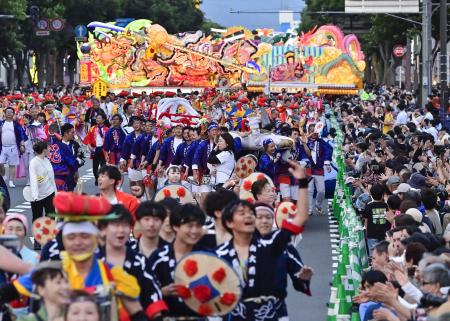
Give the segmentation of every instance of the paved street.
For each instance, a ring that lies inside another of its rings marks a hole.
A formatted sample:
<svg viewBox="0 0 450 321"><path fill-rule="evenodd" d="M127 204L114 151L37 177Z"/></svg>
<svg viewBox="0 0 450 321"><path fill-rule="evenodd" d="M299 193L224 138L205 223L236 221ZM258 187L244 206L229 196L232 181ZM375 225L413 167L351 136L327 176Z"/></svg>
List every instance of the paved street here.
<svg viewBox="0 0 450 321"><path fill-rule="evenodd" d="M297 292L289 284L289 293L287 301L291 321L306 321L315 320L320 321L325 320L327 311L326 304L329 298L332 261L331 260L331 251L328 216L312 216L309 221L302 240L299 245L300 255L305 263L313 268L315 272L312 283L312 298ZM26 214L31 222L31 205L23 200L22 190L26 183L24 179L16 181L16 188L10 189L11 199L12 204L9 212L13 212ZM88 194L93 195L98 194L98 190L94 183L94 177L92 173L91 163L88 159L86 165L81 169L80 176L83 181L83 191ZM129 186L126 182L123 186Z"/></svg>

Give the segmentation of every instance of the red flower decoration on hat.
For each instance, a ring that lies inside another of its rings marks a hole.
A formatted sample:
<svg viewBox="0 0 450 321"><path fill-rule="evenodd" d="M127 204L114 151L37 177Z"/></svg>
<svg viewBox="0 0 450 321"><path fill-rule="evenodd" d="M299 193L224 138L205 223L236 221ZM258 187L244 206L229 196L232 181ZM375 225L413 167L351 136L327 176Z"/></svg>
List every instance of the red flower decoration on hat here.
<svg viewBox="0 0 450 321"><path fill-rule="evenodd" d="M291 205L291 210L294 211L298 210L297 209L296 205L294 204Z"/></svg>
<svg viewBox="0 0 450 321"><path fill-rule="evenodd" d="M164 197L166 198L170 198L171 196L171 191L168 189L164 189L163 192Z"/></svg>
<svg viewBox="0 0 450 321"><path fill-rule="evenodd" d="M221 283L226 277L226 272L224 268L219 268L213 273L212 277L216 282Z"/></svg>
<svg viewBox="0 0 450 321"><path fill-rule="evenodd" d="M183 299L186 299L191 297L191 294L190 289L183 285L176 285L176 287L177 295Z"/></svg>
<svg viewBox="0 0 450 321"><path fill-rule="evenodd" d="M210 315L214 312L213 311L209 305L203 304L201 305L200 305L197 311L198 314L206 316Z"/></svg>
<svg viewBox="0 0 450 321"><path fill-rule="evenodd" d="M186 195L186 190L183 188L181 187L177 189L177 196L181 198L185 197Z"/></svg>
<svg viewBox="0 0 450 321"><path fill-rule="evenodd" d="M264 174L260 174L257 176L257 180L260 180L258 181L263 180L265 179L265 178Z"/></svg>
<svg viewBox="0 0 450 321"><path fill-rule="evenodd" d="M243 185L243 189L247 191L250 191L252 187L253 183L251 181L247 180L245 181L244 181Z"/></svg>
<svg viewBox="0 0 450 321"><path fill-rule="evenodd" d="M184 272L190 277L194 276L198 271L198 266L196 261L195 260L187 259L184 264L183 267Z"/></svg>
<svg viewBox="0 0 450 321"><path fill-rule="evenodd" d="M223 294L220 299L220 303L226 305L230 306L231 305L236 301L236 295L233 293L229 293L227 292Z"/></svg>
<svg viewBox="0 0 450 321"><path fill-rule="evenodd" d="M287 214L288 212L288 208L287 207L283 207L282 209L282 213Z"/></svg>
<svg viewBox="0 0 450 321"><path fill-rule="evenodd" d="M249 202L249 203L253 203L254 201L254 199L250 197L245 200Z"/></svg>
<svg viewBox="0 0 450 321"><path fill-rule="evenodd" d="M241 168L243 169L241 170L245 170L243 171L247 170L247 166L245 163L244 166L243 164Z"/></svg>
<svg viewBox="0 0 450 321"><path fill-rule="evenodd" d="M204 303L210 300L211 296L211 289L206 285L196 285L192 290L194 296L199 302Z"/></svg>

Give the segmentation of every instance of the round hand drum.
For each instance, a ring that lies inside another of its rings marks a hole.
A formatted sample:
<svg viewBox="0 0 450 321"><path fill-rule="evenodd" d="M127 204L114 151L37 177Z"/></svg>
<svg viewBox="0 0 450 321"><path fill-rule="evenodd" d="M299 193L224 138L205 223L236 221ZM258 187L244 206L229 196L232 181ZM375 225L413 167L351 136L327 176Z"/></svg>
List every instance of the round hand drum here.
<svg viewBox="0 0 450 321"><path fill-rule="evenodd" d="M203 316L215 316L224 315L232 311L239 301L242 294L239 277L228 263L222 259L210 253L204 252L192 252L181 259L178 263L175 270L175 283L177 287L178 296L182 298L187 306L194 311Z"/></svg>

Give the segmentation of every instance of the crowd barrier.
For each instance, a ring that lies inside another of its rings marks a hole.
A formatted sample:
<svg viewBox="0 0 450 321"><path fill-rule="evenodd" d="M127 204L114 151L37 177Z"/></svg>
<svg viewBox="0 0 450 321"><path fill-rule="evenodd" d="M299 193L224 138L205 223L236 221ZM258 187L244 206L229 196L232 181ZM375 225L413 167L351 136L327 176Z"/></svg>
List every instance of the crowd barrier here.
<svg viewBox="0 0 450 321"><path fill-rule="evenodd" d="M338 254L338 262L337 269L333 272L331 286L331 293L328 305L328 310L327 321L360 321L359 313L352 310L352 297L357 294L361 279L362 271L368 267L368 259L363 225L357 216L351 200L351 189L345 184L346 176L344 160L342 148L343 139L343 135L339 127L336 117L332 114L331 121L331 126L337 129L337 133L333 155L333 162L338 167L338 172L335 193L331 205L331 221L336 222L338 233L338 245L336 249Z"/></svg>

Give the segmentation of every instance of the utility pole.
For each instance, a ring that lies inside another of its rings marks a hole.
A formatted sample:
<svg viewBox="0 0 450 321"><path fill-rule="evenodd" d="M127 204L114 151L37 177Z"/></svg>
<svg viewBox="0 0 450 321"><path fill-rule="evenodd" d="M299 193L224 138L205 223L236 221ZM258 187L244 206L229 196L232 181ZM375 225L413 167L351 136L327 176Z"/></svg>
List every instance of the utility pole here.
<svg viewBox="0 0 450 321"><path fill-rule="evenodd" d="M431 87L432 81L431 77L432 73L431 58L431 17L432 13L431 8L431 0L423 0L422 5L422 77L421 100L421 107L424 107L428 96L431 92Z"/></svg>
<svg viewBox="0 0 450 321"><path fill-rule="evenodd" d="M448 108L448 87L447 78L448 74L447 53L447 0L440 0L440 82L441 92L440 111L441 121L444 127L446 124L446 116Z"/></svg>

